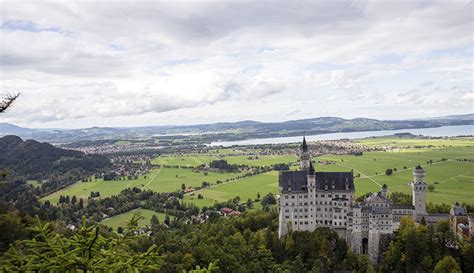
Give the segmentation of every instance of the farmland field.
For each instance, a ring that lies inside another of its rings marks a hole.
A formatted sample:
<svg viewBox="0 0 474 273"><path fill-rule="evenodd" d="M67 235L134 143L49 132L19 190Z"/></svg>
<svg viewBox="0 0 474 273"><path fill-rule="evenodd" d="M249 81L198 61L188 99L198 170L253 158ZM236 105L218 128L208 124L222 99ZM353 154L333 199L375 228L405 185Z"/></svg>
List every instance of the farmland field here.
<svg viewBox="0 0 474 273"><path fill-rule="evenodd" d="M208 172L206 176L204 172L195 172L191 169L171 168L160 168L154 170L145 176L141 176L136 180L129 180L105 181L101 179L91 182L78 182L66 188L45 197L41 200L49 200L54 204L58 203L60 195L76 195L77 198L82 198L86 201L91 191L100 193L101 197L105 197L115 195L125 188L136 187L146 190L148 189L159 192L170 192L179 190L183 183L187 186L201 186L204 181L215 184L218 180L224 181L227 179L235 178L243 173L230 173Z"/></svg>
<svg viewBox="0 0 474 273"><path fill-rule="evenodd" d="M116 231L119 226L126 227L128 221L132 218L135 213L141 213L139 214L145 218L141 220L138 223L140 227L150 224L150 221L153 215L156 215L161 224L165 220L166 214L164 213L154 212L156 211L140 208L117 215L103 220L99 223L112 227ZM175 217L170 215L170 220Z"/></svg>
<svg viewBox="0 0 474 273"><path fill-rule="evenodd" d="M353 171L355 176L360 176L355 178L356 195L359 196L368 192L379 191L382 184L387 184L390 191L411 192L409 184L412 179L412 169L419 164L425 168L426 174L426 182L435 186L433 191L427 193L428 202L443 203L465 202L470 203L474 202L474 162L464 161L458 159L474 159L474 146L457 147L453 145L455 147L435 149L419 149L415 151L411 149L386 152L366 152L362 156L344 155L327 155L315 158L317 171ZM238 195L243 202L250 198L255 199L257 191L262 195L270 192L277 193L277 171L247 178L231 183L219 185L196 192L204 195L204 200L192 200L190 196L186 197L185 201L195 201L199 207L201 202L206 205L212 204L213 200L222 201L233 198ZM397 169L392 175L388 176L384 173L387 168Z"/></svg>
<svg viewBox="0 0 474 273"><path fill-rule="evenodd" d="M366 138L355 141L368 146L391 146L391 145L399 147L416 146L427 146L429 145L437 147L463 147L467 146L474 147L474 137L464 137L444 139L435 139L413 138L404 138L382 137L373 137L371 138Z"/></svg>
<svg viewBox="0 0 474 273"><path fill-rule="evenodd" d="M254 166L270 166L279 163L290 163L297 162L298 158L293 155L260 155L256 156L244 155L227 155L223 156L216 154L210 154L206 155L198 154L188 154L190 155L172 156L162 156L158 157L152 161L153 164L175 166L196 167L200 165L207 164L214 160L218 160L222 159L226 160L231 164Z"/></svg>
<svg viewBox="0 0 474 273"><path fill-rule="evenodd" d="M378 191L383 184L388 184L389 191L412 192L409 183L412 179L412 169L419 164L426 169L426 182L435 186L433 191L427 193L427 198L429 202L452 204L457 201L462 202L474 203L474 138L463 138L451 140L439 139L370 138L357 141L365 145L382 147L390 146L399 148L388 151L364 152L362 156L346 155L326 155L313 158L317 171L354 171L355 178L356 195L359 196L368 192ZM99 191L102 197L117 194L123 189L129 187L137 187L161 192L179 190L183 183L187 186L200 186L204 180L215 185L217 180L225 181L243 174L210 172L206 175L202 172L195 172L187 168L162 168L154 170L144 178L143 176L136 180L107 181L99 180L95 182L78 182L69 187L43 198L57 204L60 195L73 195L87 199L91 191ZM239 196L244 203L248 198L255 199L258 191L262 197L269 192L278 193L278 175L277 171L273 171L214 186L186 195L183 202L188 203L193 203L200 207L212 205L215 201L224 201ZM256 156L240 155L234 155L242 152L235 149L216 149L207 154L194 154L174 156L163 156L155 159L155 163L167 165L197 166L218 159L225 158L229 163L260 166L284 163L297 162L297 157L293 155L260 155ZM394 170L393 175L387 176L384 172L389 168ZM204 199L197 199L198 194L202 195Z"/></svg>
<svg viewBox="0 0 474 273"><path fill-rule="evenodd" d="M205 198L221 202L239 196L242 202L246 202L248 198L255 199L258 192L262 196L270 192L274 193L278 193L278 186L277 182L278 178L278 172L274 171L266 173L239 180L240 181L231 182L213 187L207 188L196 192L195 194L201 193Z"/></svg>

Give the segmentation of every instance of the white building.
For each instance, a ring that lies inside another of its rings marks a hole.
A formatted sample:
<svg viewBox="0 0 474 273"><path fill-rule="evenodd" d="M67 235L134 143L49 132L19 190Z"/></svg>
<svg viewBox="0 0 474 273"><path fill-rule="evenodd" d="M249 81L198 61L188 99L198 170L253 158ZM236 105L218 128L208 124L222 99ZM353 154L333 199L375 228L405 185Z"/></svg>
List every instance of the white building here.
<svg viewBox="0 0 474 273"><path fill-rule="evenodd" d="M428 215L426 211L426 183L424 182L425 172L421 166L417 166L413 171L413 182L411 182L413 201L411 206L395 206L388 198L388 186L383 185L380 192L374 193L359 204L355 200L354 178L352 172L316 172L312 164L308 147L304 137L300 150L300 170L294 171L281 171L279 177L279 236L281 237L287 234L290 229L294 231L311 231L319 227L330 227L349 243L354 252L361 254L368 254L372 261L377 262L379 257L379 241L382 236L391 234L400 226L400 219L404 216L409 216L418 221L436 222L440 220L448 220L450 214Z"/></svg>

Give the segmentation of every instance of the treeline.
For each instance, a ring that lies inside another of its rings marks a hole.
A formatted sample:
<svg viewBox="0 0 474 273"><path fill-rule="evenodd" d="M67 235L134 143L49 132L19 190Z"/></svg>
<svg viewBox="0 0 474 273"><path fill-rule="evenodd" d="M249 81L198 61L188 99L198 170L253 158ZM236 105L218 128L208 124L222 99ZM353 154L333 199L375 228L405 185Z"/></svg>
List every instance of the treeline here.
<svg viewBox="0 0 474 273"><path fill-rule="evenodd" d="M235 218L219 217L201 224L187 224L180 218L169 228L155 221L151 223L151 232L147 235L138 232L137 217L132 218L125 228L122 235L94 225L89 227L84 220L77 231L66 229L59 223L53 222L47 227L27 229L26 226L34 225L33 219L10 213L0 214L0 225L5 234L23 234L23 238L10 246L10 250L0 258L2 268L7 271L50 269L57 267L64 271L71 270L97 270L116 270L126 268L127 263L133 268L143 271L152 269L161 272L178 272L193 270L196 266L213 268L211 272L462 272L474 272L474 241L460 241L452 232L449 222L441 222L433 226L415 224L410 218L403 218L399 229L394 236L385 240L382 247L383 251L381 263L377 265L371 263L366 255L355 255L336 232L328 228L319 228L312 232L291 232L283 238L278 238L278 216L276 211L252 211ZM91 246L99 255L84 256L84 249ZM75 263L65 262L59 263L61 257L67 257ZM37 243L33 244L29 239L37 235ZM100 240L98 244L94 244L94 237ZM130 259L123 259L124 255L128 255ZM58 238L62 244L69 247L61 247ZM51 250L54 245L56 252Z"/></svg>

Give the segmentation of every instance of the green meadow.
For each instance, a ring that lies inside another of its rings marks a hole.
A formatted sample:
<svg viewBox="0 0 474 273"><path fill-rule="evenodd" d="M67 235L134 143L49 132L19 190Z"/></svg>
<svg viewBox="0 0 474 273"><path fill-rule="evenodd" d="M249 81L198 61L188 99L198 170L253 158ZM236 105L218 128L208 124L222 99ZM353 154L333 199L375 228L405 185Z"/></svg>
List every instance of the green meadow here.
<svg viewBox="0 0 474 273"><path fill-rule="evenodd" d="M156 215L161 224L164 222L166 215L165 213L161 213L146 209L139 208L115 216L103 220L99 223L112 227L116 231L119 226L126 228L128 221L132 218L135 213L138 213L145 218L138 221L139 227L143 227L149 224L151 219L153 215ZM175 216L170 216L171 221Z"/></svg>
<svg viewBox="0 0 474 273"><path fill-rule="evenodd" d="M203 154L196 155L191 155L176 156L168 155L162 156L155 158L152 162L152 164L160 165L177 166L192 167L196 167L205 164L209 164L211 161L220 159L220 157L216 155L201 155Z"/></svg>
<svg viewBox="0 0 474 273"><path fill-rule="evenodd" d="M101 197L106 197L119 194L121 190L126 188L135 187L145 190L151 190L159 192L169 192L181 190L181 185L184 184L188 187L193 186L201 186L203 182L215 184L218 180L223 181L234 178L242 174L240 173L201 172L196 172L191 169L179 168L160 168L154 170L145 176L141 176L136 180L122 180L106 181L98 179L92 182L77 182L72 185L43 198L42 201L49 200L55 205L59 200L60 195L76 195L77 198L82 198L86 201L91 191L100 193Z"/></svg>
<svg viewBox="0 0 474 273"><path fill-rule="evenodd" d="M195 197L199 194L203 195L208 200L214 200L220 202L239 196L242 202L246 202L248 198L253 200L257 198L257 193L259 193L262 197L269 192L276 193L278 192L278 172L276 171L269 172L250 177L233 182L231 182L200 190L194 193ZM199 200L195 198L194 200L203 202L206 204L208 202ZM198 206L199 206L199 203L194 203ZM187 201L190 199L184 199Z"/></svg>
<svg viewBox="0 0 474 273"><path fill-rule="evenodd" d="M230 164L244 165L253 166L269 166L280 163L290 163L297 162L298 158L294 155L260 155L256 156L244 155L235 155L229 154L225 155L213 153L207 155L199 154L191 154L175 156L166 155L158 157L152 161L153 164L162 165L174 166L195 167L205 164L209 164L211 161L224 159ZM229 152L232 150L225 150L225 152Z"/></svg>
<svg viewBox="0 0 474 273"><path fill-rule="evenodd" d="M280 163L293 163L298 161L298 158L294 155L268 155L250 156L244 155L246 156L227 156L223 158L229 162L227 163L233 164L253 166L271 166Z"/></svg>
<svg viewBox="0 0 474 273"><path fill-rule="evenodd" d="M469 146L438 149L419 149L415 152L411 149L383 152L366 152L362 156L344 155L329 155L313 158L317 171L353 171L356 176L360 176L355 178L356 195L360 196L368 192L379 191L382 184L387 184L390 191L397 191L410 193L411 189L409 184L412 180L412 169L419 164L425 168L426 174L426 182L435 186L434 190L427 193L428 201L436 203L473 202L474 188L474 162L459 161L455 159L474 159L474 146ZM262 196L268 192L277 193L278 172L269 172L234 182L220 185L198 191L193 196L187 195L184 202L194 202L198 206L209 205L216 201L224 201L239 196L243 202L250 198L254 200L258 191ZM388 176L384 173L387 168L398 169L392 175ZM196 199L197 194L203 195L204 199ZM329 165L323 164L331 161Z"/></svg>
<svg viewBox="0 0 474 273"><path fill-rule="evenodd" d="M314 158L316 171L354 171L355 178L356 195L360 196L368 192L378 191L383 184L388 184L389 191L412 192L409 184L412 180L412 169L419 164L426 169L426 182L435 186L434 190L428 192L428 201L437 203L474 202L474 163L467 160L474 161L474 138L461 138L452 140L440 139L369 138L358 141L364 145L384 147L391 146L400 148L389 151L365 152L362 156L346 155L326 155ZM43 199L57 203L60 195L73 195L87 199L91 191L99 191L102 197L117 194L123 189L129 187L136 187L162 192L179 190L183 183L187 186L199 186L205 181L215 185L209 188L185 195L184 203L193 203L200 207L211 205L215 202L225 201L239 196L244 203L248 198L255 199L258 191L262 197L269 192L278 193L278 172L274 171L216 185L217 180L225 181L242 174L235 173L201 172L195 172L191 169L185 168L162 168L155 169L149 174L136 180L78 182ZM297 157L293 155L261 155L257 156L235 155L243 152L236 149L228 149L213 150L208 154L194 154L174 156L162 156L155 159L156 164L167 165L196 166L208 163L213 160L225 158L230 164L242 164L254 166L266 166L278 163L290 163L297 162ZM389 168L395 170L392 175L387 176L384 171ZM198 194L202 195L204 199L197 199Z"/></svg>
<svg viewBox="0 0 474 273"><path fill-rule="evenodd" d="M437 139L410 138L404 138L382 137L372 137L361 139L356 141L362 144L369 146L389 146L404 147L423 146L446 147L459 147L474 146L474 137L462 137L445 139L441 138Z"/></svg>

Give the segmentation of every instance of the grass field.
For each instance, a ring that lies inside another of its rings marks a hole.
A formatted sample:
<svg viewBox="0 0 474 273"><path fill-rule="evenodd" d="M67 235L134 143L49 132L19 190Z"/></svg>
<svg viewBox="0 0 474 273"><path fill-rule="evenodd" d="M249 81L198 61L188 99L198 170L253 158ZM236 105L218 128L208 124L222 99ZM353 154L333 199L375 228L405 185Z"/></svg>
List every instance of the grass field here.
<svg viewBox="0 0 474 273"><path fill-rule="evenodd" d="M390 191L412 192L409 183L412 179L412 170L418 163L426 169L426 183L435 185L435 190L428 193L428 201L439 203L453 203L457 201L462 202L474 203L474 162L455 160L460 159L474 160L474 138L449 140L441 139L437 140L393 138L369 138L359 141L363 144L373 146L398 146L400 149L384 152L365 152L362 156L344 155L326 155L312 159L316 161L330 162L334 164L315 164L317 171L353 171L355 176L356 195L360 196L368 192L378 191L383 184L387 184ZM73 195L87 199L91 191L99 191L102 196L110 196L118 193L123 189L129 187L137 187L161 192L178 190L183 183L188 186L200 186L203 181L214 183L218 180L222 181L240 175L236 173L219 173L211 172L206 176L202 173L195 173L190 169L170 168L154 169L146 178L141 177L137 180L116 181L78 182L43 199L57 203L60 195ZM194 196L186 195L183 202L191 202L200 207L212 205L215 201L224 201L239 196L244 203L248 198L255 199L258 191L262 196L269 192L278 193L278 172L270 172L219 185L196 192ZM167 156L156 158L154 162L159 164L197 166L221 158L222 154L229 163L259 166L293 162L298 161L294 155L274 156L263 155L258 158L231 154L243 151L232 149L213 150L210 154ZM390 176L384 175L387 168L398 169ZM205 199L196 199L199 193L203 195ZM415 149L414 146L422 146L426 148Z"/></svg>
<svg viewBox="0 0 474 273"><path fill-rule="evenodd" d="M161 224L165 220L166 214L164 213L154 212L156 211L140 208L117 215L113 216L113 217L102 220L100 223L108 226L113 228L115 232L119 226L126 227L128 221L132 218L135 213L138 213L145 218L139 221L139 226L142 227L148 225L153 215L156 215ZM170 216L170 220L174 218L174 216Z"/></svg>
<svg viewBox="0 0 474 273"><path fill-rule="evenodd" d="M278 192L278 186L277 182L278 178L278 172L274 171L273 171L243 179L235 182L231 182L208 188L201 190L195 193L197 195L198 193L202 194L205 198L221 202L239 196L242 202L246 202L248 198L256 199L259 192L262 197L269 192L276 193ZM196 206L200 206L197 202Z"/></svg>
<svg viewBox="0 0 474 273"><path fill-rule="evenodd" d="M419 149L415 152L411 149L388 152L368 152L361 156L351 156L327 155L313 159L317 161L330 161L334 164L326 165L316 164L317 171L349 171L353 170L355 175L360 174L360 177L355 179L356 195L359 196L368 192L379 191L382 184L387 184L390 191L397 191L411 193L409 184L412 179L412 169L419 164L426 169L426 183L435 185L435 190L427 194L428 202L443 203L465 202L474 203L474 162L456 161L455 158L461 158L474 159L474 147L456 147L437 149ZM240 195L242 201L246 201L250 197L254 200L258 191L262 196L268 192L277 193L277 185L278 181L277 172L272 172L244 179L236 182L220 185L196 192L204 196L203 200L190 199L193 198L187 195L184 202L194 202L198 206L208 205L216 201L224 201ZM391 177L384 174L387 168L398 169ZM430 160L434 160L432 164L428 164Z"/></svg>
<svg viewBox="0 0 474 273"><path fill-rule="evenodd" d="M228 163L233 164L253 166L270 166L279 163L288 163L297 162L298 158L293 155L259 155L258 157L246 155L229 155L223 156L219 154L212 154L207 155L197 154L193 154L178 156L162 156L158 157L151 162L154 164L162 165L177 166L196 167L203 164L209 164L211 161L216 160L225 159Z"/></svg>
<svg viewBox="0 0 474 273"><path fill-rule="evenodd" d="M241 175L241 173L228 173L210 172L206 175L202 172L194 172L190 169L170 168L155 169L150 173L145 176L141 176L136 180L103 181L102 179L92 182L78 182L66 188L45 197L41 200L49 200L54 204L58 203L60 195L76 195L77 198L87 199L91 191L100 193L101 197L105 197L115 195L125 188L136 187L146 190L148 189L159 192L170 192L180 190L183 183L187 186L201 186L203 182L214 183L218 180L224 181L231 178Z"/></svg>
<svg viewBox="0 0 474 273"><path fill-rule="evenodd" d="M162 165L179 166L192 167L196 167L200 165L207 164L214 160L219 160L220 158L219 156L215 155L186 155L182 156L162 156L158 157L152 161L152 164Z"/></svg>
<svg viewBox="0 0 474 273"><path fill-rule="evenodd" d="M474 138L470 137L466 137L443 139L430 139L408 138L379 137L375 137L371 138L365 138L356 141L362 144L369 146L395 146L399 147L416 146L427 146L429 145L437 147L459 147L474 146Z"/></svg>

